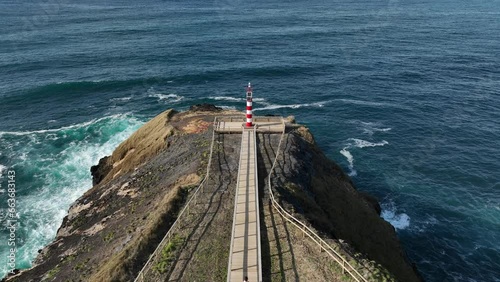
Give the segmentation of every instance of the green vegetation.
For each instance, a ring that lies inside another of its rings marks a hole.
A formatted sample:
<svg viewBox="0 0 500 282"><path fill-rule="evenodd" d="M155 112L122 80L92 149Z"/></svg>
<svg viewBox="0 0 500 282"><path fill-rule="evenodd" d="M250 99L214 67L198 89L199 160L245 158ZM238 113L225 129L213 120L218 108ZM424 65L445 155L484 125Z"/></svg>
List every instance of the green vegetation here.
<svg viewBox="0 0 500 282"><path fill-rule="evenodd" d="M130 214L131 214L135 213L137 205L137 202L132 202L132 204L130 206Z"/></svg>
<svg viewBox="0 0 500 282"><path fill-rule="evenodd" d="M72 232L87 222L88 219L82 214L80 212L76 218L75 218L71 224L71 228L70 232Z"/></svg>
<svg viewBox="0 0 500 282"><path fill-rule="evenodd" d="M58 264L56 267L52 269L48 272L47 273L47 279L49 279L49 280L54 278L57 273L59 273L60 269L60 267Z"/></svg>
<svg viewBox="0 0 500 282"><path fill-rule="evenodd" d="M114 233L112 230L111 232L110 232L103 238L104 242L108 243L109 242L113 239L115 234Z"/></svg>
<svg viewBox="0 0 500 282"><path fill-rule="evenodd" d="M71 262L71 261L75 260L76 256L75 254L70 254L72 255L69 255L65 257L64 258L62 262L63 264L67 262Z"/></svg>
<svg viewBox="0 0 500 282"><path fill-rule="evenodd" d="M199 139L194 142L196 147L197 148L204 147L208 147L210 145L210 141L209 140L204 138L201 138Z"/></svg>
<svg viewBox="0 0 500 282"><path fill-rule="evenodd" d="M87 264L90 260L90 258L86 258L86 259L80 262L74 267L72 268L77 271L81 271L85 268Z"/></svg>
<svg viewBox="0 0 500 282"><path fill-rule="evenodd" d="M176 253L176 252L179 248L184 242L184 238L181 237L177 235L175 235L164 247L161 252L161 256L159 261L153 268L154 270L159 272L160 273L164 273L168 270L167 269L171 262L175 259Z"/></svg>

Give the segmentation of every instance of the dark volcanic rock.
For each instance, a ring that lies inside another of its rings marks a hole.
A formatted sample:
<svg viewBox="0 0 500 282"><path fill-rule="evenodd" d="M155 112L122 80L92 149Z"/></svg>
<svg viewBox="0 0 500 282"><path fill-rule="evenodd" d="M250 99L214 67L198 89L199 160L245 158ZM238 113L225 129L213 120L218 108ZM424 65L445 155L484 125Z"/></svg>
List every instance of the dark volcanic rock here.
<svg viewBox="0 0 500 282"><path fill-rule="evenodd" d="M90 168L91 173L93 182L93 186L98 184L102 181L112 168L112 165L108 163L109 157L110 156L107 156L100 159L98 164Z"/></svg>
<svg viewBox="0 0 500 282"><path fill-rule="evenodd" d="M370 203L379 216L380 216L381 212L381 207L377 199L373 196L369 194L364 192L360 192L360 195L369 203Z"/></svg>
<svg viewBox="0 0 500 282"><path fill-rule="evenodd" d="M191 106L189 110L195 112L203 111L216 112L222 111L223 109L212 104L205 103L203 104L198 104Z"/></svg>

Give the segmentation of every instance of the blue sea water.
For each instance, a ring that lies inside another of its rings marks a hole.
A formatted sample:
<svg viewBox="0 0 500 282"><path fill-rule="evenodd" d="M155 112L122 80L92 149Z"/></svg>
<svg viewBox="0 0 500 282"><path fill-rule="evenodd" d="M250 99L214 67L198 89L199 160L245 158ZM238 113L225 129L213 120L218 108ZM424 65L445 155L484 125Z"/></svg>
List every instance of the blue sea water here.
<svg viewBox="0 0 500 282"><path fill-rule="evenodd" d="M428 281L500 281L500 93L500 1L494 0L337 0L287 1L239 0L133 1L129 0L80 2L68 0L29 1L0 0L0 169L3 175L2 188L6 188L7 170L16 170L18 228L16 235L18 268L27 268L43 246L51 242L71 203L92 186L89 168L149 119L167 108L186 109L193 104L206 102L244 111L244 87L249 80L254 84L255 114L293 115L312 130L320 147L350 174L358 188L376 195L382 203L382 216L394 226L408 254ZM0 234L0 277L7 272L7 193L0 193L0 211L3 216Z"/></svg>

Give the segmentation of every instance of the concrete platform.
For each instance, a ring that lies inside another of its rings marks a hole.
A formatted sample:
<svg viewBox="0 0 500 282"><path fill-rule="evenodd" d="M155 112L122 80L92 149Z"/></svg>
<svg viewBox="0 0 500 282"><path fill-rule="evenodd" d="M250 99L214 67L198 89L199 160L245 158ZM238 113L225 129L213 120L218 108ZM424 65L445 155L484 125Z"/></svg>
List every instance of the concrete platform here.
<svg viewBox="0 0 500 282"><path fill-rule="evenodd" d="M217 119L214 126L214 130L219 133L241 133L246 127L246 121L244 117L222 117ZM254 126L253 128L258 132L262 132L279 133L283 132L285 126L284 121L282 117L255 117L253 122Z"/></svg>

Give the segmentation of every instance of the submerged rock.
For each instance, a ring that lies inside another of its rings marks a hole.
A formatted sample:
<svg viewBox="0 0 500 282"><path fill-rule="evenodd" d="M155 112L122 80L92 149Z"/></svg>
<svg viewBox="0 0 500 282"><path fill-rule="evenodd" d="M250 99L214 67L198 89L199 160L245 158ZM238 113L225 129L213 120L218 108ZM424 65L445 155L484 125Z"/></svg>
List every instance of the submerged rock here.
<svg viewBox="0 0 500 282"><path fill-rule="evenodd" d="M205 104L200 104L192 105L189 110L195 112L207 111L208 112L219 112L223 110L223 109L212 104L211 104L203 103Z"/></svg>

